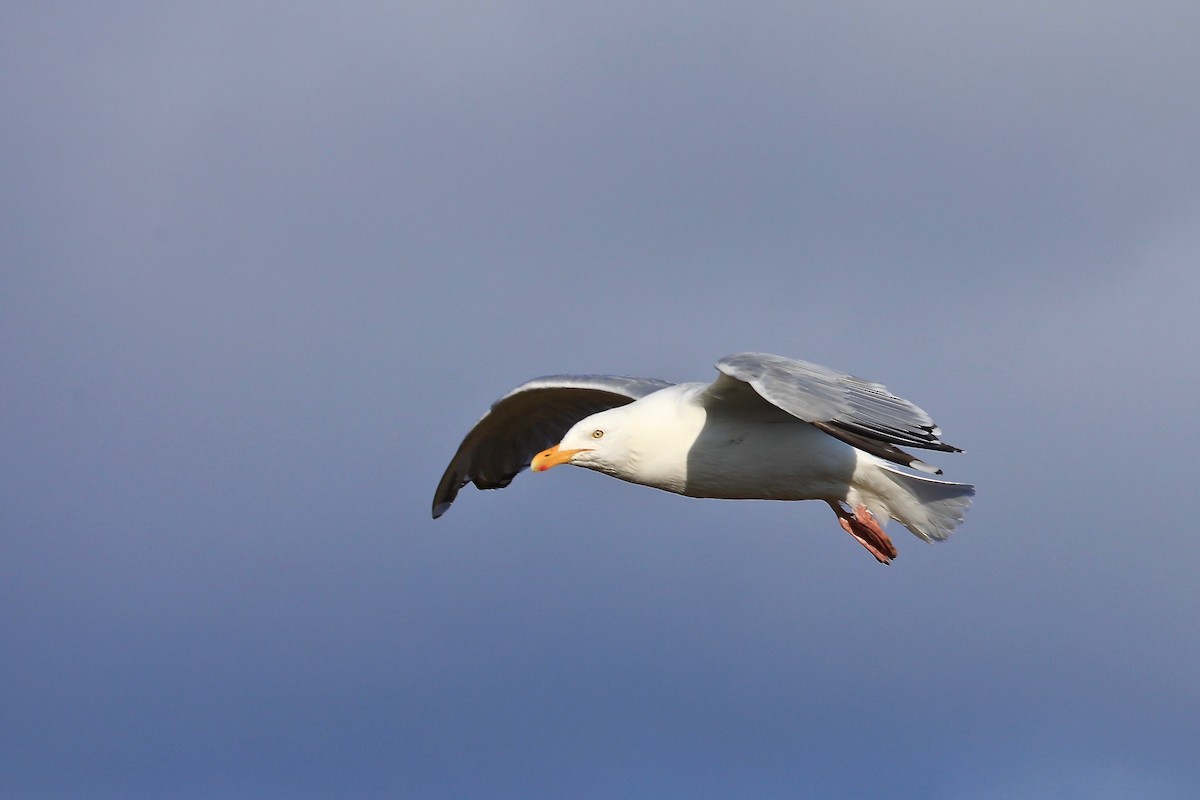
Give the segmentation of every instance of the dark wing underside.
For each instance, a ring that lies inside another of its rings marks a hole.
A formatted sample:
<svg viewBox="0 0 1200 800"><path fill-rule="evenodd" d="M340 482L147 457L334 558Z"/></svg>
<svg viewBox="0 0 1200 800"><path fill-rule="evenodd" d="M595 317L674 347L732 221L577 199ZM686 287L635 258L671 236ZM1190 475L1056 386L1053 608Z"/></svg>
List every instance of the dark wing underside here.
<svg viewBox="0 0 1200 800"><path fill-rule="evenodd" d="M615 376L548 376L526 382L498 400L467 434L439 482L433 501L433 518L438 518L448 509L463 486L472 481L480 490L506 487L520 471L528 467L533 456L558 442L576 422L600 411L621 406L672 384L661 380Z"/></svg>
<svg viewBox="0 0 1200 800"><path fill-rule="evenodd" d="M808 362L760 353L744 353L724 358L715 365L722 374L703 394L707 403L746 402L746 392L752 392L778 408L857 448L892 462L939 474L939 470L902 451L899 446L960 453L958 448L941 441L939 429L921 408L889 392L885 386Z"/></svg>

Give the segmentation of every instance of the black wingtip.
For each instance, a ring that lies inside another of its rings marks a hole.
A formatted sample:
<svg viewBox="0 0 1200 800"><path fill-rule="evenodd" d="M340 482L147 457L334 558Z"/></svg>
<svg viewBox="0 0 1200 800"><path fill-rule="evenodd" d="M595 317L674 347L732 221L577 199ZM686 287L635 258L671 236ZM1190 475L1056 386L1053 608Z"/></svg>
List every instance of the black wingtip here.
<svg viewBox="0 0 1200 800"><path fill-rule="evenodd" d="M894 458L890 459L899 464L930 474L939 475L943 474L943 470L922 460L916 458L894 447L895 452L902 455L908 459L908 461L898 460Z"/></svg>
<svg viewBox="0 0 1200 800"><path fill-rule="evenodd" d="M451 507L451 502L442 502L434 504L432 511L432 518L437 519L445 513Z"/></svg>

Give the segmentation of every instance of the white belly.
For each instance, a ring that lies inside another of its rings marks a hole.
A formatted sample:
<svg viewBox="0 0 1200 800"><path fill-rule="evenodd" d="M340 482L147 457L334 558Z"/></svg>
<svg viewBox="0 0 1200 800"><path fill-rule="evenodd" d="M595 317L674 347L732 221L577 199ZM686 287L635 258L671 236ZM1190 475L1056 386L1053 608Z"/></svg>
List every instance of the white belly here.
<svg viewBox="0 0 1200 800"><path fill-rule="evenodd" d="M858 461L856 450L804 422L772 422L714 421L712 417L689 448L686 459L686 475L682 494L695 497L742 499L754 498L788 500L820 499L837 500L846 498Z"/></svg>

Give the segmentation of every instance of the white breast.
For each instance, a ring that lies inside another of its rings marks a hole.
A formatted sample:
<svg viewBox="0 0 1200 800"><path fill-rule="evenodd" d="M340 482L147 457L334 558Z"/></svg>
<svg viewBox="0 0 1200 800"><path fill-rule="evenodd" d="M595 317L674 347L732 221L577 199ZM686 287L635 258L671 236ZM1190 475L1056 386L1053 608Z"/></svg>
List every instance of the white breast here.
<svg viewBox="0 0 1200 800"><path fill-rule="evenodd" d="M616 477L665 490L696 497L743 499L756 498L789 500L844 499L857 462L857 451L802 421L772 409L759 413L710 413L693 399L703 384L685 384L663 390L620 409L627 425L632 423L628 459Z"/></svg>

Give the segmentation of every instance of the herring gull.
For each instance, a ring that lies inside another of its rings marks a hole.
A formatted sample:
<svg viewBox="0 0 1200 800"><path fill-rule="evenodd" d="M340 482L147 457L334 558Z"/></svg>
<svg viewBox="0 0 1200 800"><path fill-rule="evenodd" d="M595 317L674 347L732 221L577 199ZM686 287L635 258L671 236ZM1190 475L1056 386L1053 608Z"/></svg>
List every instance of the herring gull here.
<svg viewBox="0 0 1200 800"><path fill-rule="evenodd" d="M759 353L743 353L720 359L714 382L674 384L657 379L594 375L555 375L529 380L497 400L465 437L442 477L433 500L433 518L442 516L468 481L480 489L504 488L527 466L539 473L563 463L588 468L623 480L692 497L734 499L823 500L832 508L841 527L883 564L898 554L883 526L893 518L926 542L945 540L963 519L975 487L911 474L896 465L935 474L942 472L902 450L900 446L948 452L962 451L940 440L940 430L924 411L878 384L805 361Z"/></svg>

